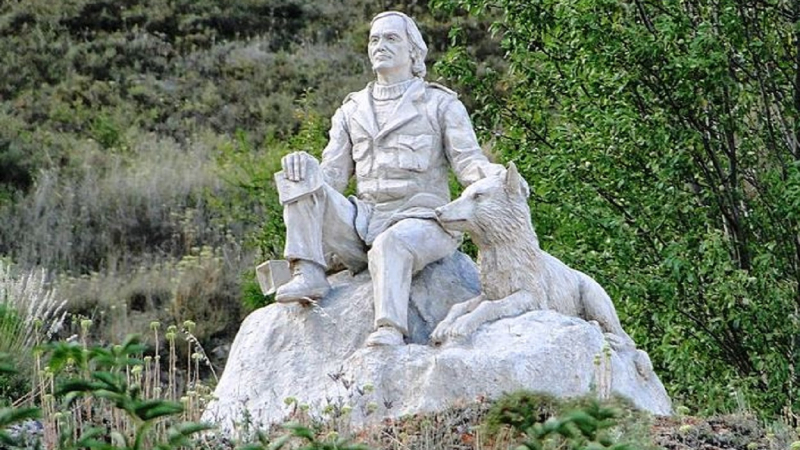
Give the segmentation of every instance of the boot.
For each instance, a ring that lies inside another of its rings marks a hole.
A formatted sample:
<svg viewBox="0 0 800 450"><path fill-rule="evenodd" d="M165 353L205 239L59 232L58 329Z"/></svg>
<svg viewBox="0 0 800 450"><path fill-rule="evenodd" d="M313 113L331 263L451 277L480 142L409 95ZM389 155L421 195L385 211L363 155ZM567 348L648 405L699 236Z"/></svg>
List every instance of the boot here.
<svg viewBox="0 0 800 450"><path fill-rule="evenodd" d="M331 289L330 285L325 275L325 269L321 266L310 261L302 260L296 260L291 262L293 272L293 276L291 280L277 289L275 299L278 302L285 303L299 301L314 301L325 297Z"/></svg>
<svg viewBox="0 0 800 450"><path fill-rule="evenodd" d="M404 345L404 340L402 332L393 326L382 326L377 328L374 332L369 335L366 342L366 346L397 346Z"/></svg>

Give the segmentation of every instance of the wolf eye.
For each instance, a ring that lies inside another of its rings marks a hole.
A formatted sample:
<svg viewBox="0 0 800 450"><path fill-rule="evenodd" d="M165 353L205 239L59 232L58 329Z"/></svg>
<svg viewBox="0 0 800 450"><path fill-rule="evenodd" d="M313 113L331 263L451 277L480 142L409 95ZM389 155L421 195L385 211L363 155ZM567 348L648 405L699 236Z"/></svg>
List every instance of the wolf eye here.
<svg viewBox="0 0 800 450"><path fill-rule="evenodd" d="M478 192L477 192L473 194L472 197L473 200L480 200L483 196L485 194Z"/></svg>

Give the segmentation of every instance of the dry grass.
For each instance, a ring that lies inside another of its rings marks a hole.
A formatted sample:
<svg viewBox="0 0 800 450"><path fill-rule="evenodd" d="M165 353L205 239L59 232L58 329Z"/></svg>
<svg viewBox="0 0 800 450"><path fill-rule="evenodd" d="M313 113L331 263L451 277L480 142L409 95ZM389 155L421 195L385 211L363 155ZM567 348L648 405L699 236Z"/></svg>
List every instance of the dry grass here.
<svg viewBox="0 0 800 450"><path fill-rule="evenodd" d="M92 319L94 326L91 331L90 341L102 344L121 342L129 335L147 330L152 322L180 324L190 320L197 325L192 334L199 343L212 349L231 340L244 316L238 296L238 274L250 265L247 260L227 260L222 249L215 250L209 247L190 249L189 254L178 260L169 260L141 265L131 270L118 272L104 271L78 277L63 277L58 281L59 289L70 299L67 308L75 317ZM182 359L192 354L184 345L176 350ZM214 362L220 372L224 364L224 359L215 358ZM162 333L159 344L163 347L166 341ZM73 324L72 333L78 333L77 326Z"/></svg>
<svg viewBox="0 0 800 450"><path fill-rule="evenodd" d="M0 353L8 354L12 359L18 372L16 376L0 379L0 403L4 403L7 397L19 396L25 389L33 370L33 354L35 346L49 340L62 326L66 313L64 309L65 301L60 298L56 291L47 286L44 269L16 274L11 265L0 259Z"/></svg>
<svg viewBox="0 0 800 450"><path fill-rule="evenodd" d="M108 151L91 141L79 142L69 166L44 170L37 178L34 190L20 202L2 212L7 218L0 227L0 232L8 238L9 252L18 263L27 266L37 264L77 275L102 270L114 270L137 265L140 258L147 254L180 256L196 245L217 245L225 234L212 224L212 214L206 206L206 195L220 195L225 187L215 172L214 149L200 143L192 143L186 148L171 140L134 131L127 132L124 139L133 145L116 151Z"/></svg>
<svg viewBox="0 0 800 450"><path fill-rule="evenodd" d="M56 291L47 287L45 270L37 270L19 275L14 274L11 265L0 259L0 305L3 309L3 319L9 319L0 321L0 351L15 354L30 352L33 347L41 341L48 339L58 332L64 320L65 314L64 310L65 300L60 299Z"/></svg>

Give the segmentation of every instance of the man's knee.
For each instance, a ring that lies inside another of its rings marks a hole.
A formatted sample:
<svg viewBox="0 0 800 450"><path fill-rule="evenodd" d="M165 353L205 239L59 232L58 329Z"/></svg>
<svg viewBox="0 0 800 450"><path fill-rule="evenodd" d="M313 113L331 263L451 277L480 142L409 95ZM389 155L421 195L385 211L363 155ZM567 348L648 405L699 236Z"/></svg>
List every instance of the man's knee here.
<svg viewBox="0 0 800 450"><path fill-rule="evenodd" d="M407 258L414 259L414 253L402 235L395 230L389 228L376 237L368 253L369 260L372 261L378 258Z"/></svg>
<svg viewBox="0 0 800 450"><path fill-rule="evenodd" d="M435 223L419 219L409 219L401 222L387 229L376 238L369 253L369 258L371 262L378 258L411 258L413 271L415 274L429 264L451 254L457 249L458 241L448 235L442 230Z"/></svg>

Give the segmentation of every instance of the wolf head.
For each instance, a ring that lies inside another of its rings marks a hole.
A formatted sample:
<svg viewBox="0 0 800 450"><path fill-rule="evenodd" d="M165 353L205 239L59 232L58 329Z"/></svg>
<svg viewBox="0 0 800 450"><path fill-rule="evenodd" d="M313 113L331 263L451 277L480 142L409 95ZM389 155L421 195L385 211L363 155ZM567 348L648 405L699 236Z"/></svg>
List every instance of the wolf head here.
<svg viewBox="0 0 800 450"><path fill-rule="evenodd" d="M508 233L517 233L528 228L532 229L530 218L530 210L527 203L529 192L527 184L513 163L509 163L505 173L484 178L467 187L460 197L452 202L437 209L437 218L445 228L456 231L468 232L479 247L484 243L488 245L508 238Z"/></svg>

